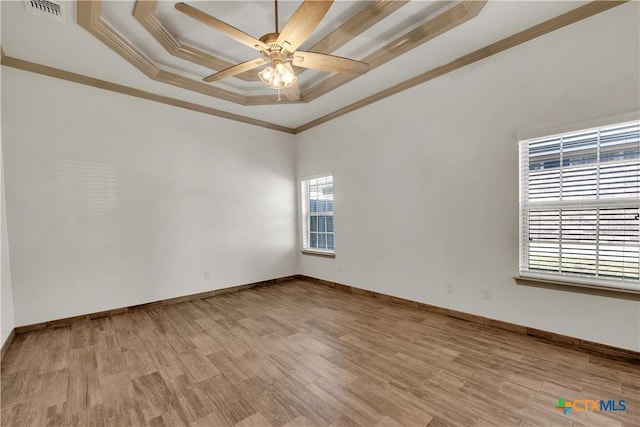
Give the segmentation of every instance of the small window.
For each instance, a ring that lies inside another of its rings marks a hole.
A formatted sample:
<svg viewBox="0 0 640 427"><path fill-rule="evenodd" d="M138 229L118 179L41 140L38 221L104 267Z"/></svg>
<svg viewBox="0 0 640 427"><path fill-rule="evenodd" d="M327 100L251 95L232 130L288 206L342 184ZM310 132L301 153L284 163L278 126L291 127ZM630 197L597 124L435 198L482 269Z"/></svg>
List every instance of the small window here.
<svg viewBox="0 0 640 427"><path fill-rule="evenodd" d="M329 175L309 179L305 179L301 183L303 249L313 251L332 253L334 252L333 182L333 175Z"/></svg>
<svg viewBox="0 0 640 427"><path fill-rule="evenodd" d="M640 201L640 122L632 122L530 140L520 141L520 272L521 276L640 291L640 273L639 213Z"/></svg>

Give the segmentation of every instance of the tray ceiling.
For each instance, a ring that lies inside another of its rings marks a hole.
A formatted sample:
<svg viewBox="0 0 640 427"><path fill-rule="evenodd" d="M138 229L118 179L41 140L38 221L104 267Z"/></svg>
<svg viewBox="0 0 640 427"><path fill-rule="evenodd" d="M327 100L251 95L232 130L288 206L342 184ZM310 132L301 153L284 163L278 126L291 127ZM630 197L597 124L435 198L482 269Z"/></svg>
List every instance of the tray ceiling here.
<svg viewBox="0 0 640 427"><path fill-rule="evenodd" d="M296 68L301 95L298 102L278 101L276 92L259 81L255 71L208 84L201 81L203 77L227 66L258 57L257 52L178 12L170 1L103 1L63 2L67 19L62 23L29 13L24 1L1 2L3 64L25 69L41 65L39 72L75 81L78 75L107 82L96 86L127 93L127 88L150 95L142 97L174 100L172 104L258 124L269 124L281 130L300 128L360 104L397 92L404 83L473 52L573 10L590 8L586 2L392 1L335 1L325 17L300 49L344 56L369 63L372 69L362 77ZM194 1L189 4L256 37L274 31L274 10L272 1ZM280 1L279 18L281 29L301 1ZM583 15L575 13L574 21L616 5L611 1L608 7L591 8Z"/></svg>

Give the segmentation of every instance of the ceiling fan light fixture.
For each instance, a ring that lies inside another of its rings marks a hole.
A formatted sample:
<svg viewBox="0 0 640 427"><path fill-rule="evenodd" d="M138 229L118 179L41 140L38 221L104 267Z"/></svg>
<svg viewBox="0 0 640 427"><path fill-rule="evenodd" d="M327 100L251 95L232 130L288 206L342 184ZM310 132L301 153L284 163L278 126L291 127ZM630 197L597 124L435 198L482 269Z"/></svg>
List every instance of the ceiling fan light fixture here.
<svg viewBox="0 0 640 427"><path fill-rule="evenodd" d="M281 61L273 61L273 66L268 66L258 73L259 77L264 84L273 89L284 89L296 83L297 79L291 67Z"/></svg>
<svg viewBox="0 0 640 427"><path fill-rule="evenodd" d="M369 70L369 64L351 59L327 54L302 51L297 50L307 39L324 18L334 0L304 0L291 16L280 32L278 24L278 0L275 0L275 31L264 35L258 39L218 19L182 2L176 4L175 9L219 31L233 39L260 52L262 58L247 61L233 65L204 78L203 81L209 83L246 72L258 69L270 61L258 74L261 81L270 88L278 91L278 101L281 90L285 90L285 96L291 101L300 100L300 92L292 63L299 67L324 71L357 74L364 74Z"/></svg>

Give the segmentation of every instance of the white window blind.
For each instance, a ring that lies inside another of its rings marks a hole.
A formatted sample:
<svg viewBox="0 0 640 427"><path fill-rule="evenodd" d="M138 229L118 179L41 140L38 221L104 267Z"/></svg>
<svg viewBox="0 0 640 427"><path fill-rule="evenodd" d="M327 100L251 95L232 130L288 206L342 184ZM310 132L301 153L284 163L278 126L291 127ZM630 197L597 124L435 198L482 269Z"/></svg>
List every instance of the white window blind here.
<svg viewBox="0 0 640 427"><path fill-rule="evenodd" d="M640 122L636 121L549 137L520 141L520 275L593 285L640 291L640 221L639 217L640 195Z"/></svg>
<svg viewBox="0 0 640 427"><path fill-rule="evenodd" d="M304 249L330 252L334 251L333 191L333 176L329 175L320 177L303 180L301 186L303 244Z"/></svg>

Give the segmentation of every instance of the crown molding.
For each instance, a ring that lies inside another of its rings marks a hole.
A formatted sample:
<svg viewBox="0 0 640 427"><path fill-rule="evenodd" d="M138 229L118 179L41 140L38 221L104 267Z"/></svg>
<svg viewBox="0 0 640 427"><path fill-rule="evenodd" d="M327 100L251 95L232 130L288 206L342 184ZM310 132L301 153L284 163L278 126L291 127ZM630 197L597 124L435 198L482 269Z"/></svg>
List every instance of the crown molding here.
<svg viewBox="0 0 640 427"><path fill-rule="evenodd" d="M2 65L99 88L195 111L214 116L291 134L298 134L351 112L471 64L531 40L628 2L628 0L618 1L594 1L522 31L456 59L447 64L436 67L421 74L356 102L294 128L287 127L180 100L97 79L31 62L7 56L1 46ZM84 19L95 19L100 16L94 12ZM476 7L472 3L464 3L471 8ZM167 73L164 77L170 79L171 75Z"/></svg>
<svg viewBox="0 0 640 427"><path fill-rule="evenodd" d="M390 42L380 49L362 59L362 62L370 64L370 71L430 40L476 17L487 2L483 0L472 0L463 2L403 35ZM305 100L310 101L319 97L341 86L357 77L352 75L342 73L336 74L310 89L304 93Z"/></svg>
<svg viewBox="0 0 640 427"><path fill-rule="evenodd" d="M446 74L504 51L551 32L628 2L629 0L619 1L594 1L553 18L463 56L456 59L444 65L436 67L419 75L374 94L295 128L294 133L299 133L376 102Z"/></svg>
<svg viewBox="0 0 640 427"><path fill-rule="evenodd" d="M133 16L142 26L172 56L218 71L225 69L235 64L181 42L155 14L157 0L137 0L134 7ZM406 0L381 0L373 2L361 11L350 18L343 24L313 46L309 50L313 52L330 54L366 30L379 22L403 6L410 2ZM233 77L248 81L259 81L256 72L244 72ZM305 68L296 67L296 76L304 72ZM262 102L273 101L270 99Z"/></svg>
<svg viewBox="0 0 640 427"><path fill-rule="evenodd" d="M212 108L189 102L136 89L131 87L118 84L98 79L19 59L4 55L1 60L2 65L55 78L127 95L173 106L214 116L239 122L291 134L295 133L292 128L287 127Z"/></svg>
<svg viewBox="0 0 640 427"><path fill-rule="evenodd" d="M217 71L225 69L234 65L234 64L223 59L183 43L156 17L154 13L157 5L157 0L136 0L132 15L151 36L171 55L176 57ZM258 80L257 75L251 75L248 73L244 73L233 76L246 81L254 81Z"/></svg>
<svg viewBox="0 0 640 427"><path fill-rule="evenodd" d="M247 96L209 84L164 70L145 55L101 18L101 0L77 1L77 20L78 24L151 79L242 105L262 105L292 103L305 103L317 98L358 77L342 73L329 78L306 90L301 91L299 101L279 101L277 94ZM486 0L469 0L458 4L398 38L373 53L363 60L375 68L451 29L475 17L486 4ZM362 32L403 6L407 2L386 1L375 7L371 6L345 23L338 32L332 33L320 42L320 47L338 47L357 34L345 35L346 31ZM201 52L182 44L152 15L156 4L144 5L151 2L137 2L133 14L138 20L169 53L180 52L181 58L191 61L194 57L203 58ZM205 54L210 61L214 59L211 55ZM376 62L371 64L368 59Z"/></svg>

